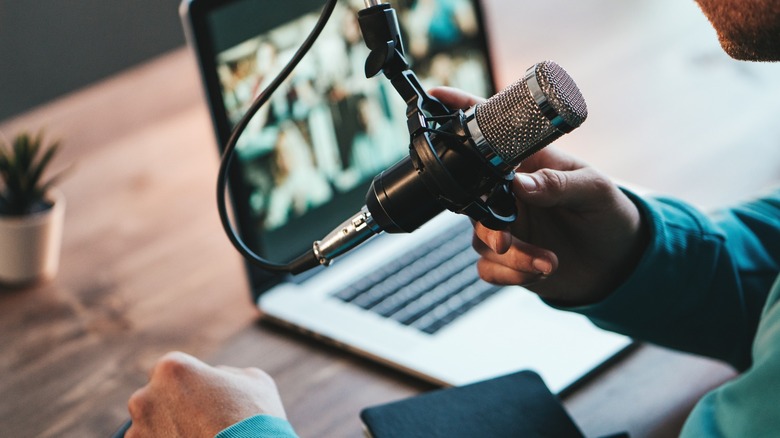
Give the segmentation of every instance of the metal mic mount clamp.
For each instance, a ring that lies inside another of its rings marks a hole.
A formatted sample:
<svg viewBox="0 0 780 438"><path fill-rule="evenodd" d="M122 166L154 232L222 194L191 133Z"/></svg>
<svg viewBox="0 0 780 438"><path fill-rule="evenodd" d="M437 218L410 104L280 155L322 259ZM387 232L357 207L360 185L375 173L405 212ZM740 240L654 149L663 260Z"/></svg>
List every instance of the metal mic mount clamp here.
<svg viewBox="0 0 780 438"><path fill-rule="evenodd" d="M407 104L407 119L415 119L413 125L409 124L410 134L414 134L423 127L427 126L426 114L436 117L451 116L453 112L436 99L427 94L421 85L406 59L399 25L396 13L390 4L370 0L366 0L367 8L358 12L358 20L366 46L371 50L365 64L365 74L367 78L371 78L381 73L385 75Z"/></svg>
<svg viewBox="0 0 780 438"><path fill-rule="evenodd" d="M370 52L365 64L365 76L370 79L382 72L407 104L407 125L411 140L410 155L426 185L438 194L439 199L449 210L467 215L491 229L504 229L516 219L515 199L511 192L511 182L514 176L514 171L504 175L494 174L491 178L493 187L488 194L480 196L464 196L472 190L464 190L442 161L440 151L431 141L431 123L442 124L447 122L463 126L463 112L451 110L424 90L405 56L397 15L391 5L380 0L365 0L366 8L358 12L358 20L364 41ZM461 141L467 142L468 136L463 135Z"/></svg>

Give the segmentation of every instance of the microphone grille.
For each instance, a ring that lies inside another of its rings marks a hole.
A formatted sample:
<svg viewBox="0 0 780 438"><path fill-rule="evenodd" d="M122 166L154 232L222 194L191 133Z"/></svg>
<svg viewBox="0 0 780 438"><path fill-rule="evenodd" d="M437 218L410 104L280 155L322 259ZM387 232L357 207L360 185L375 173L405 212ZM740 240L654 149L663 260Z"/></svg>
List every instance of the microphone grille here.
<svg viewBox="0 0 780 438"><path fill-rule="evenodd" d="M529 69L524 77L476 107L475 114L477 125L496 155L513 167L529 156L580 125L587 118L587 106L577 86L565 70L552 61L545 61L537 64Z"/></svg>

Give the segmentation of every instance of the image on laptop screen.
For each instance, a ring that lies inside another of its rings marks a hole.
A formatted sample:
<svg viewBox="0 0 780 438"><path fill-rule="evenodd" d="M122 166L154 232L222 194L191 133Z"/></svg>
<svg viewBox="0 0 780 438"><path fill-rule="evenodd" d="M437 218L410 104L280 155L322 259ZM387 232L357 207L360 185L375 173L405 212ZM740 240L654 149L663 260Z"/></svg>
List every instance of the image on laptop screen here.
<svg viewBox="0 0 780 438"><path fill-rule="evenodd" d="M364 76L364 64L369 52L363 41L357 22L357 11L365 7L362 0L338 3L327 26L311 50L286 81L253 119L239 140L233 165L239 167L241 186L246 188L246 213L253 241L247 242L272 260L287 261L299 254L362 206L369 183L374 176L408 154L409 141L405 113L406 105L384 76L368 79ZM273 8L270 2L246 1L234 2L209 15L221 99L230 128L240 119L256 96L269 84L295 52L318 18L323 2L298 0ZM438 85L449 85L482 96L492 94L493 84L477 7L470 0L408 0L394 3L399 19L408 61L426 89Z"/></svg>

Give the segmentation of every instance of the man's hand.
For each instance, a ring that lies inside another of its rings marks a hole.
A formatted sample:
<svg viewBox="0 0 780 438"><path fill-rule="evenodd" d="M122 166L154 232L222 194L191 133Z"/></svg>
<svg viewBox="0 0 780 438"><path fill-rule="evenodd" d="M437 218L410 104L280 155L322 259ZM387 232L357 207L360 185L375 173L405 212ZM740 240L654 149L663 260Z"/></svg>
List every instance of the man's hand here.
<svg viewBox="0 0 780 438"><path fill-rule="evenodd" d="M544 298L566 305L586 304L601 300L623 281L635 267L646 245L640 214L633 202L609 179L584 163L552 147L547 147L524 161L518 169L513 185L513 192L517 200L518 218L506 231L491 231L477 222L473 246L481 256L478 265L480 276L488 282L505 285L524 285ZM429 93L450 107L463 108L479 103L482 99L451 88L436 88Z"/></svg>
<svg viewBox="0 0 780 438"><path fill-rule="evenodd" d="M159 360L151 372L149 384L134 393L128 403L133 426L124 434L128 438L151 437L213 437L222 430L244 419L257 414L267 414L287 418L274 382L266 373L256 368L240 369L221 366L212 367L187 354L176 352L169 353Z"/></svg>

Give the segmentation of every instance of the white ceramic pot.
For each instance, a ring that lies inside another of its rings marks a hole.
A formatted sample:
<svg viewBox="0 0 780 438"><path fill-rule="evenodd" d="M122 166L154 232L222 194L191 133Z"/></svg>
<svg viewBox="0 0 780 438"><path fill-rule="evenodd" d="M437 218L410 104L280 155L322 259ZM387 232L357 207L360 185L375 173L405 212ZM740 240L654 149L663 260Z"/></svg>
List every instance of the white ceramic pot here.
<svg viewBox="0 0 780 438"><path fill-rule="evenodd" d="M0 216L0 283L11 285L20 285L53 278L56 274L58 269L64 219L65 199L61 192L53 191L49 193L54 201L52 208L42 212L20 217Z"/></svg>

